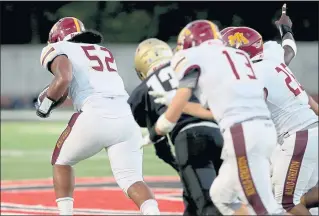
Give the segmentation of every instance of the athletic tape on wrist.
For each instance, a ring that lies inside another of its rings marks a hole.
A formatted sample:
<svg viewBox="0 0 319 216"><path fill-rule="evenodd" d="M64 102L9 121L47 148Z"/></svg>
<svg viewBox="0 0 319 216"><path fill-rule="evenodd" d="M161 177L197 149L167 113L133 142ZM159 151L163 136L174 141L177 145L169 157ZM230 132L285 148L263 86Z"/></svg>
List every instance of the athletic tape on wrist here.
<svg viewBox="0 0 319 216"><path fill-rule="evenodd" d="M40 111L44 113L48 113L48 112L50 109L53 103L54 102L47 97L45 97L42 102L39 108L39 112Z"/></svg>
<svg viewBox="0 0 319 216"><path fill-rule="evenodd" d="M157 122L157 128L162 132L165 134L166 134L172 131L176 124L177 123L173 123L166 119L165 114L166 113L162 114L159 118Z"/></svg>

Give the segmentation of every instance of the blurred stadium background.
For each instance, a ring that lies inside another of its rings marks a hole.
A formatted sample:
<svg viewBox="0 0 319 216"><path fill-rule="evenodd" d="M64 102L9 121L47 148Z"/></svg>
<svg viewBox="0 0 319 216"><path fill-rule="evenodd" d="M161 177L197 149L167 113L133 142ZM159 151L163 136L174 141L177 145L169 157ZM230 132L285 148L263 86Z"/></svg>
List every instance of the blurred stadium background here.
<svg viewBox="0 0 319 216"><path fill-rule="evenodd" d="M228 26L247 26L255 28L263 35L265 41L280 39L279 34L274 25L274 21L279 18L283 2L199 2L139 2L121 1L77 2L63 1L45 2L1 2L1 180L34 179L51 177L50 157L56 141L72 113L72 107L70 101L66 102L62 108L54 112L49 120L41 120L35 114L33 107L33 100L42 88L52 80L52 75L42 68L39 61L41 51L47 41L48 33L53 24L59 19L66 16L73 16L82 20L86 27L98 30L104 35L105 45L113 52L121 75L125 83L128 92L132 91L140 82L134 70L133 60L135 49L140 41L150 37L156 37L170 43L173 47L179 32L188 22L197 19L209 19L218 24L221 29ZM318 101L318 2L288 2L287 14L291 17L298 48L298 54L291 64L292 70L306 90ZM100 154L76 166L76 175L84 177L112 176L105 151ZM153 175L178 176L173 170L157 158L152 147L145 149L144 174L148 176Z"/></svg>

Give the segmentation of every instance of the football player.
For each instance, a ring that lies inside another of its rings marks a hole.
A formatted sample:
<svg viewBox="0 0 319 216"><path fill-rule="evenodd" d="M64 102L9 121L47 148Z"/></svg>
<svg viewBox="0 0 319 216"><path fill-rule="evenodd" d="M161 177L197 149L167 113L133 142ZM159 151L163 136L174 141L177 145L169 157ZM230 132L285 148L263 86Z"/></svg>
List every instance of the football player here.
<svg viewBox="0 0 319 216"><path fill-rule="evenodd" d="M214 179L221 164L220 156L223 140L220 131L209 110L202 108L195 96L193 96L188 105L183 109L184 113L179 120L170 134L171 139L175 149L177 168L180 174L187 200L184 214L195 215L216 215L218 211L211 201L209 194L210 185ZM136 71L142 82L132 93L129 100L135 119L141 127L147 127L149 131L151 140L155 143L156 153L161 149L166 158L174 158L167 155L170 151L168 146L167 139L156 142L161 137L156 135L152 129L160 115L166 111L167 107L156 100L153 95L168 92L174 92L178 86L178 81L174 75L173 70L170 65L170 61L173 55L172 51L168 44L155 38L151 38L140 43L137 48L135 56L135 65ZM166 148L166 155L163 151ZM204 120L208 117L209 120Z"/></svg>
<svg viewBox="0 0 319 216"><path fill-rule="evenodd" d="M193 92L199 99L201 94L205 95L211 112L218 122L224 138L224 143L222 155L223 163L216 178L211 186L210 194L214 203L223 215L242 214L241 210L247 209L246 214L281 214L285 211L276 201L272 193L269 162L271 154L275 148L277 139L275 126L271 120L269 111L263 97L263 83L257 79L249 56L243 51L227 47L223 43L218 27L212 22L205 20L200 20L189 23L178 36L178 51L174 56L171 63L179 80L179 87L174 98L165 113L161 115L155 126L155 131L159 134L165 134L171 131L182 113L183 109ZM242 209L240 205L235 205L234 201L238 196L247 207Z"/></svg>
<svg viewBox="0 0 319 216"><path fill-rule="evenodd" d="M279 144L272 157L272 181L276 200L280 204L288 211L294 214L301 215L310 215L309 211L301 204L301 198L309 189L314 188L308 194L313 194L306 202L314 204L315 200L318 206L318 191L315 187L318 181L318 104L308 95L287 66L296 54L297 49L292 32L292 23L290 19L286 14L286 5L284 5L282 11L282 16L276 23L280 31L282 39L282 47L275 41L266 42L263 49L263 43L261 35L253 29L245 27L239 27L226 32L223 38L228 44L248 53L253 61L255 70L257 77L263 80L265 96L266 100L278 133L278 140ZM309 208L314 205L308 205Z"/></svg>
<svg viewBox="0 0 319 216"><path fill-rule="evenodd" d="M52 28L49 34L48 44L42 51L40 62L43 67L54 75L46 95L41 104L38 104L37 113L42 118L48 117L54 106L61 96L69 89L68 93L73 103L76 112L71 118L65 130L58 140L52 156L53 174L53 180L56 200L60 215L73 215L73 198L74 186L73 165L96 154L103 149L107 150L113 174L119 186L127 196L133 200L143 215L156 215L160 214L157 203L152 192L143 180L142 171L142 152L140 148L142 141L142 135L139 127L135 121L128 103L127 104L128 95L124 87L122 79L117 72L117 66L112 53L109 49L98 44L102 42L102 36L97 32L85 29L81 21L73 17L66 17L59 20Z"/></svg>

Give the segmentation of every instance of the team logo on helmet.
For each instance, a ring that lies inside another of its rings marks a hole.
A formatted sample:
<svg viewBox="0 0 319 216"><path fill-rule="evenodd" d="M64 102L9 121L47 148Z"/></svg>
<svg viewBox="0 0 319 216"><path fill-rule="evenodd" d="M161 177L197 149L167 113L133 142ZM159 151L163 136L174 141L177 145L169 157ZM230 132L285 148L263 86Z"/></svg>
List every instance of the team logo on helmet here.
<svg viewBox="0 0 319 216"><path fill-rule="evenodd" d="M231 46L235 46L237 48L244 44L245 45L246 45L250 42L249 41L243 34L244 33L237 32L233 35L229 35L228 37L228 41L230 45Z"/></svg>

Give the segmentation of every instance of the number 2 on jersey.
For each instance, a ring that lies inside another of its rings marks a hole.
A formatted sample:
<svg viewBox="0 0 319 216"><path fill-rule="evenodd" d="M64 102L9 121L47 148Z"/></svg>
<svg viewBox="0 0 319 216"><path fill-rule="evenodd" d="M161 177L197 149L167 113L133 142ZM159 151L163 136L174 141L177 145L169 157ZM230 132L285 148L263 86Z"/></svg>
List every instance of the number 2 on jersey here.
<svg viewBox="0 0 319 216"><path fill-rule="evenodd" d="M232 71L234 74L236 78L236 79L240 79L240 76L236 68L234 63L229 54L225 49L222 53L225 55L231 67ZM248 58L244 53L240 52L237 52L235 53L244 57L246 61L245 65L250 69L251 73L252 74L247 74L247 76L251 79L256 79L256 77L253 69L249 59Z"/></svg>
<svg viewBox="0 0 319 216"><path fill-rule="evenodd" d="M117 70L115 63L114 58L112 54L107 48L103 47L99 47L99 49L95 49L97 48L93 45L88 45L90 46L81 46L87 58L91 61L97 62L98 66L92 66L92 69L96 70L94 71L103 72L105 69L105 65L106 67L106 69L110 72L116 72ZM101 59L101 55L99 51L103 51L104 57L104 65ZM98 53L95 55L91 53L90 52L90 51L94 51Z"/></svg>
<svg viewBox="0 0 319 216"><path fill-rule="evenodd" d="M278 66L275 68L278 73L284 73L286 76L285 81L286 85L291 92L296 96L297 96L304 90L300 83L296 80L295 76L289 70L286 65L282 63L280 66ZM293 88L291 84L293 84L294 82L297 87L295 88Z"/></svg>

